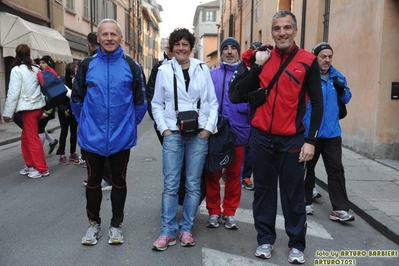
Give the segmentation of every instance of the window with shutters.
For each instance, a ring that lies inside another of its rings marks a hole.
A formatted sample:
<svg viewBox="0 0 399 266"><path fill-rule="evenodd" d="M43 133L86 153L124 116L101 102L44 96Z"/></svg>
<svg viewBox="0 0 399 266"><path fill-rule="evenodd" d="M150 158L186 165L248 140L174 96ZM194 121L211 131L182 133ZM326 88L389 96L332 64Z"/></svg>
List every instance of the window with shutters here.
<svg viewBox="0 0 399 266"><path fill-rule="evenodd" d="M67 0L67 8L73 11L75 10L75 1L73 0Z"/></svg>
<svg viewBox="0 0 399 266"><path fill-rule="evenodd" d="M216 20L216 11L203 11L202 14L203 16L202 21L210 21L215 22Z"/></svg>
<svg viewBox="0 0 399 266"><path fill-rule="evenodd" d="M83 15L85 18L89 18L90 17L89 8L89 0L84 0L83 3Z"/></svg>

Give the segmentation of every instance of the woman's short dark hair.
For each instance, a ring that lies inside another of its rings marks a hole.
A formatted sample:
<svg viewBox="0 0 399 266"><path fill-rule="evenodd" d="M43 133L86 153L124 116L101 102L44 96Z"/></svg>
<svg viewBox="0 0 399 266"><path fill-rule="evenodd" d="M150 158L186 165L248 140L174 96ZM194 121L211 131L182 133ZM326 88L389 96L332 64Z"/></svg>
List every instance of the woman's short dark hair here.
<svg viewBox="0 0 399 266"><path fill-rule="evenodd" d="M173 53L173 48L175 43L179 42L180 40L184 38L189 42L190 46L190 52L193 49L196 39L195 35L185 28L176 28L169 36L169 41L168 39L169 47L169 52Z"/></svg>
<svg viewBox="0 0 399 266"><path fill-rule="evenodd" d="M15 51L16 53L16 55L11 65L11 68L15 66L20 66L18 65L25 64L28 68L28 69L32 70L32 64L31 51L30 47L26 44L21 44L17 46Z"/></svg>

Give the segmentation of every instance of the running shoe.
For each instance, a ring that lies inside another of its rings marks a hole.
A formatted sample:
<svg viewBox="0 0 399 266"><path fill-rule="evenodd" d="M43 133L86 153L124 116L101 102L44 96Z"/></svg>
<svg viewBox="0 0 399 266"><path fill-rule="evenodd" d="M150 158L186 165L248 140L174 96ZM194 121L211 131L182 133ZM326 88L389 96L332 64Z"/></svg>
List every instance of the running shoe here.
<svg viewBox="0 0 399 266"><path fill-rule="evenodd" d="M117 227L114 227L110 226L109 231L108 238L109 236L108 242L109 244L114 245L123 244L124 242L124 238L122 232L122 228L121 226Z"/></svg>
<svg viewBox="0 0 399 266"><path fill-rule="evenodd" d="M301 264L305 263L305 258L303 252L295 248L290 248L289 256L288 257L288 261L293 264Z"/></svg>
<svg viewBox="0 0 399 266"><path fill-rule="evenodd" d="M174 238L169 237L165 236L160 236L153 244L153 245L152 249L158 251L163 251L167 249L169 247L167 246L172 246L176 244L176 239Z"/></svg>
<svg viewBox="0 0 399 266"><path fill-rule="evenodd" d="M353 221L355 220L355 217L347 212L348 211L340 210L332 210L330 214L330 219L334 221L342 222Z"/></svg>
<svg viewBox="0 0 399 266"><path fill-rule="evenodd" d="M256 249L255 256L260 258L267 259L271 258L273 247L273 245L269 244L265 244L261 245Z"/></svg>
<svg viewBox="0 0 399 266"><path fill-rule="evenodd" d="M85 245L96 245L98 241L97 241L101 236L101 227L98 223L94 221L90 221L89 224L86 234L82 239L82 244Z"/></svg>
<svg viewBox="0 0 399 266"><path fill-rule="evenodd" d="M208 220L206 224L206 227L211 228L217 228L219 227L219 223L220 217L219 215L210 215Z"/></svg>

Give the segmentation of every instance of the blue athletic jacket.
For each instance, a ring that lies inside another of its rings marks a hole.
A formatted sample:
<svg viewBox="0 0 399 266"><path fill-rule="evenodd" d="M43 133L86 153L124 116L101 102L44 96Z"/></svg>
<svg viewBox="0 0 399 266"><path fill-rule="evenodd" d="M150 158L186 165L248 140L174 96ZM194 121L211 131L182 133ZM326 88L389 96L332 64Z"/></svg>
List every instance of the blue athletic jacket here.
<svg viewBox="0 0 399 266"><path fill-rule="evenodd" d="M145 114L147 109L147 104L145 98L145 82L140 64L136 64L135 73L132 73L121 46L114 52L109 54L103 53L99 47L97 53L91 58L88 66L86 76L82 68L83 63L80 64L74 81L71 99L71 107L79 125L78 136L78 144L84 150L104 156L114 154L122 150L129 149L136 145L137 137L137 126L141 121Z"/></svg>
<svg viewBox="0 0 399 266"><path fill-rule="evenodd" d="M338 94L333 85L334 77L338 77L338 80L345 85L345 93L339 96L339 100L344 103L347 104L350 100L352 96L350 89L347 85L346 77L342 74L332 66L330 66L328 79L326 80L321 77L322 91L324 107L322 121L320 125L318 134L318 138L325 139L333 138L340 136L342 132L339 121L338 112L339 111L338 104ZM309 126L310 122L311 108L311 104L309 100L306 113L304 117L304 124L306 128L305 135L306 137L308 134Z"/></svg>

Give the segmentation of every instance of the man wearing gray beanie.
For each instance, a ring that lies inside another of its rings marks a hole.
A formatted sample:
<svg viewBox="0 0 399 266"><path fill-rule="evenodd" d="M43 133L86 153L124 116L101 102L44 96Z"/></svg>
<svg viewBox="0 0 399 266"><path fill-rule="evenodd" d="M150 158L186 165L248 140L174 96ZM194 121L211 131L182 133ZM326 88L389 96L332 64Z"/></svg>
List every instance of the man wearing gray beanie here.
<svg viewBox="0 0 399 266"><path fill-rule="evenodd" d="M246 103L232 104L228 96L229 90L229 83L233 74L240 62L240 46L237 40L231 36L221 42L220 51L221 61L220 66L211 70L211 75L215 90L219 106L219 113L229 119L231 127L237 137L235 144L235 151L236 159L225 167L226 178L223 199L221 196L220 180L222 175L222 170L215 172L205 171L206 189L206 204L209 215L209 219L206 225L209 228L218 228L221 222L226 229L233 230L238 229L235 214L240 202L241 194L241 167L243 162L244 148L248 141L250 132L250 106Z"/></svg>
<svg viewBox="0 0 399 266"><path fill-rule="evenodd" d="M342 163L342 146L341 129L339 121L342 117L339 116L339 102L346 104L350 101L352 95L344 75L332 66L333 54L333 50L330 44L326 42L321 42L312 49L312 53L317 56L321 79L322 91L324 100L324 109L322 122L319 128L318 137L316 141L315 152L313 157L307 164L307 169L305 183L306 207L306 211L308 215L313 215L313 189L315 185L315 167L321 154L327 174L328 192L332 207L330 214L330 219L334 221L343 222L353 221L355 218L349 211L350 204L348 198L346 189L344 167ZM311 111L311 104L309 101L303 122L307 130L310 123ZM309 132L305 130L305 138Z"/></svg>

